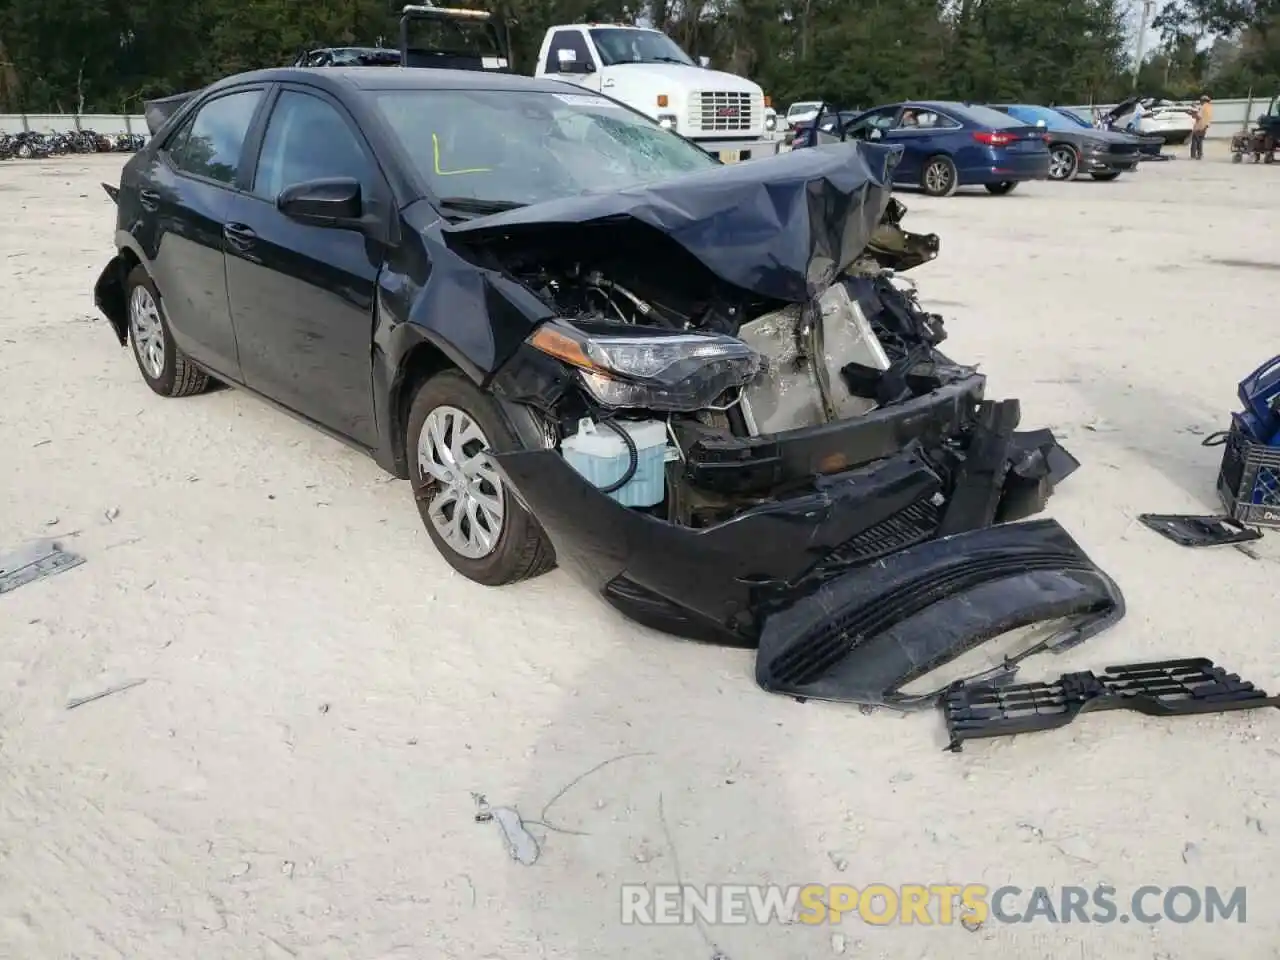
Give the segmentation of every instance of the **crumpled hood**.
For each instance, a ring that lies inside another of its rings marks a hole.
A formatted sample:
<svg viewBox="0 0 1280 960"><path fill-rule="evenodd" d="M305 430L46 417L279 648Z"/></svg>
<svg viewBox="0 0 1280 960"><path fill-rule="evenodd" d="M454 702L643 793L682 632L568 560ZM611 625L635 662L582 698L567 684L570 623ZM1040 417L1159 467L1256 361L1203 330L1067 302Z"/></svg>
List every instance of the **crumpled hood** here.
<svg viewBox="0 0 1280 960"><path fill-rule="evenodd" d="M674 241L723 281L760 296L799 303L818 295L868 246L891 196L891 170L901 156L901 147L849 142L792 152L615 191L587 193L536 204L448 226L441 233L453 248L506 238L526 239L550 227L639 222Z"/></svg>

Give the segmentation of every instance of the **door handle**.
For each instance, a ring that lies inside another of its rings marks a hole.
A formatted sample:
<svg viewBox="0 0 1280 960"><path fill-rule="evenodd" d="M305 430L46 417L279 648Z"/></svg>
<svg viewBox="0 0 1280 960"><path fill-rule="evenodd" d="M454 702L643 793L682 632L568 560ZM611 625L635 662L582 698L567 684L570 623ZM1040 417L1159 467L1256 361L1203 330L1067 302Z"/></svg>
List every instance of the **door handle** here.
<svg viewBox="0 0 1280 960"><path fill-rule="evenodd" d="M160 200L160 194L154 190L142 189L139 193L140 204L146 209L150 211L155 211L158 207Z"/></svg>
<svg viewBox="0 0 1280 960"><path fill-rule="evenodd" d="M237 223L224 224L223 233L227 241L238 249L243 250L250 248L257 238L257 234L246 225Z"/></svg>

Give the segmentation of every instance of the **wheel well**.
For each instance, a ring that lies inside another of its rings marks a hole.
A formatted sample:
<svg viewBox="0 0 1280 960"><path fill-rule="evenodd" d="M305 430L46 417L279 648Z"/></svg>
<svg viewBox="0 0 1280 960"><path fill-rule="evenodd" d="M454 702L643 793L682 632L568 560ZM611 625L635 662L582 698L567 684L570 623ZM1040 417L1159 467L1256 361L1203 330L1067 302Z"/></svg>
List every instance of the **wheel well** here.
<svg viewBox="0 0 1280 960"><path fill-rule="evenodd" d="M404 359L394 385L389 409L393 420L391 427L391 441L396 472L401 478L408 478L408 458L406 446L406 433L410 409L414 398L421 385L436 375L455 366L445 353L432 343L422 342L413 348Z"/></svg>
<svg viewBox="0 0 1280 960"><path fill-rule="evenodd" d="M140 262L136 254L127 247L119 250L114 263L114 279L108 274L94 287L95 299L99 308L107 318L122 346L127 344L128 316L127 283L128 275Z"/></svg>

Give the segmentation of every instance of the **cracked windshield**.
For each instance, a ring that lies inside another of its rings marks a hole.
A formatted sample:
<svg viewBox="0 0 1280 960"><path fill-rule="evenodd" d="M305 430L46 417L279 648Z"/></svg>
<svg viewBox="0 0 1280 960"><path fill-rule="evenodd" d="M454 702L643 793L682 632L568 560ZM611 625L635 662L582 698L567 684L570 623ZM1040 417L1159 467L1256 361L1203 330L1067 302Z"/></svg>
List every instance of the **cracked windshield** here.
<svg viewBox="0 0 1280 960"><path fill-rule="evenodd" d="M596 94L572 92L559 93L504 90L390 91L378 95L379 108L436 197L497 205L523 205L604 189L615 189L705 169L716 164L710 156L647 119Z"/></svg>

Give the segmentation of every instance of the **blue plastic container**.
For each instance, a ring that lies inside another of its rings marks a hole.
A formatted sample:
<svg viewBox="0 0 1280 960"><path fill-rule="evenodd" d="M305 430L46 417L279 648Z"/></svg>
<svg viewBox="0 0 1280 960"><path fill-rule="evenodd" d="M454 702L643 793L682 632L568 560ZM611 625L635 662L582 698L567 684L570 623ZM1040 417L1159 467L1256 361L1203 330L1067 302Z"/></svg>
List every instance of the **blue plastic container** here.
<svg viewBox="0 0 1280 960"><path fill-rule="evenodd" d="M662 421L632 421L614 420L610 422L626 431L636 447L637 469L625 485L607 495L621 504L630 507L648 507L661 503L665 495L665 467L667 444L667 429ZM567 462L597 488L603 489L623 478L630 464L630 454L625 442L611 426L584 419L579 422L578 432L562 441L560 449Z"/></svg>
<svg viewBox="0 0 1280 960"><path fill-rule="evenodd" d="M1280 356L1275 356L1250 374L1239 384L1238 395L1249 423L1255 434L1254 439L1267 443L1280 429L1280 416L1276 409L1280 396Z"/></svg>

